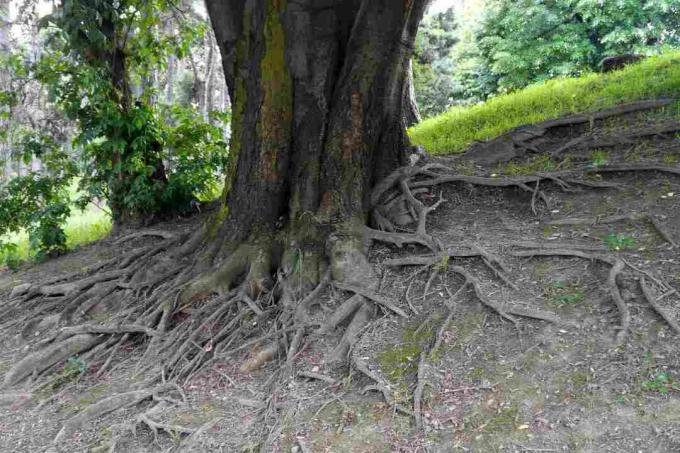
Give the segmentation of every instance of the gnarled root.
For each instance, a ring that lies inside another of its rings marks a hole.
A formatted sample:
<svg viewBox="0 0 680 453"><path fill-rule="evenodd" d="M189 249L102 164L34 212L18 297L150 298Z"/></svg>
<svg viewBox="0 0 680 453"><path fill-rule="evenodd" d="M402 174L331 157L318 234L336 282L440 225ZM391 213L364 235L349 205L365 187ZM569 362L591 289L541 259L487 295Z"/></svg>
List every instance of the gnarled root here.
<svg viewBox="0 0 680 453"><path fill-rule="evenodd" d="M83 352L91 348L104 340L104 338L89 334L75 335L61 342L54 344L30 354L19 362L6 374L4 384L6 388L20 382L27 377L43 372L58 363L72 356Z"/></svg>
<svg viewBox="0 0 680 453"><path fill-rule="evenodd" d="M104 399L90 406L65 422L63 426L53 441L54 445L66 439L85 424L94 419L123 408L135 405L148 398L157 398L162 393L170 391L177 390L177 386L170 384L165 384L152 389L138 390L115 395Z"/></svg>
<svg viewBox="0 0 680 453"><path fill-rule="evenodd" d="M607 280L607 285L611 296L618 309L621 323L616 336L616 345L621 345L629 333L630 321L630 312L621 295L617 280L619 276L625 268L625 262L615 257L588 253L579 250L559 249L534 249L530 250L515 251L511 253L513 256L522 257L545 256L571 256L601 262L611 266Z"/></svg>

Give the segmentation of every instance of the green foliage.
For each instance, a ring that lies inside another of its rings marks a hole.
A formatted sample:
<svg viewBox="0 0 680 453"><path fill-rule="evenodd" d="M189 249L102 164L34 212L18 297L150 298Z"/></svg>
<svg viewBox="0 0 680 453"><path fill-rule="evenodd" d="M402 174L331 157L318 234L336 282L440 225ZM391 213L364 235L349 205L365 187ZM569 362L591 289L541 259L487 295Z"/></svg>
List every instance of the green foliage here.
<svg viewBox="0 0 680 453"><path fill-rule="evenodd" d="M674 0L621 0L615 1L577 0L493 0L487 3L487 13L474 39L474 47L469 50L467 57L474 61L475 73L460 73L461 84L467 88L468 95L481 94L480 99L495 93L505 93L534 83L562 76L576 76L598 69L603 57L632 53L652 54L665 46L677 46L680 42L680 36L677 32L680 21L680 4Z"/></svg>
<svg viewBox="0 0 680 453"><path fill-rule="evenodd" d="M198 113L190 109L161 111L153 104L154 89L144 82L156 68L162 69L170 53L182 57L188 53L192 44L201 39L205 30L205 24L182 24L178 36L167 36L159 32L162 25L159 12L172 6L166 1L127 0L120 2L70 0L55 14L45 20L57 28L50 41L50 52L40 62L36 75L49 89L53 99L70 118L78 122L80 129L74 143L81 150L81 189L85 195L78 204L82 207L94 199L106 199L116 220L143 218L163 213L188 211L190 200L213 190L226 156L226 148L219 127L205 121ZM142 87L142 92L133 99L129 84Z"/></svg>
<svg viewBox="0 0 680 453"><path fill-rule="evenodd" d="M419 108L423 117L430 117L441 113L452 106L457 88L454 80L455 64L451 51L457 40L456 33L456 26L453 8L435 15L426 16L420 25L416 41L416 46L413 60L414 86Z"/></svg>
<svg viewBox="0 0 680 453"><path fill-rule="evenodd" d="M609 154L605 151L598 150L593 152L591 157L591 161L589 165L593 167L600 167L606 165L609 161Z"/></svg>
<svg viewBox="0 0 680 453"><path fill-rule="evenodd" d="M642 387L645 391L659 393L663 395L667 394L672 390L676 391L680 391L680 388L672 378L667 372L659 372L654 374L650 379L642 383Z"/></svg>
<svg viewBox="0 0 680 453"><path fill-rule="evenodd" d="M56 12L41 19L44 52L28 59L24 52L1 53L0 62L17 87L38 81L48 96L47 102L72 122L73 129L35 132L13 121L0 123L12 125L0 131L0 137L15 150L16 158L28 163L38 157L43 169L0 183L0 260L13 267L30 255L39 259L60 253L66 249L106 235L111 224L105 215L77 227L66 220L78 218L71 215L73 206L88 210L91 202L107 202L115 220L124 221L189 211L191 199L206 200L217 196L227 153L223 132L228 116L213 115L208 122L196 110L157 106L156 90L149 82L152 72L163 68L171 54L181 58L190 52L192 46L202 41L207 26L202 21L182 20L176 35L163 34L166 17L161 13L175 7L169 0L64 0ZM19 90L0 91L0 119L10 119L22 96ZM71 183L77 180L79 185L77 200L72 196ZM22 232L28 232L28 242L24 241Z"/></svg>
<svg viewBox="0 0 680 453"><path fill-rule="evenodd" d="M14 266L17 260L16 248L1 239L9 233L18 231L24 228L28 230L31 249L36 250L38 259L62 253L66 247L66 238L60 226L70 214L69 200L67 188L74 174L75 168L69 155L49 137L30 132L24 131L23 136L17 140L17 157L29 163L32 156L41 157L46 173L31 172L24 176L19 176L4 182L0 182L0 253L7 257L7 265Z"/></svg>
<svg viewBox="0 0 680 453"><path fill-rule="evenodd" d="M221 173L227 162L227 144L224 140L221 124L230 122L230 116L226 114L222 115L212 112L212 122L203 120L195 109L176 107L172 109L169 124L166 131L170 174L164 202L167 206L182 206L188 209L191 198L195 198L201 201L210 201L216 198L221 191Z"/></svg>
<svg viewBox="0 0 680 453"><path fill-rule="evenodd" d="M469 107L455 107L443 114L424 121L408 131L413 144L424 146L428 152L439 155L461 153L472 142L496 137L521 125L535 123L573 113L594 111L610 107L623 102L629 102L642 99L677 96L680 91L680 52L670 52L656 57L651 57L640 63L612 73L604 74L592 74L578 78L560 78L543 83L539 83L517 92L494 98L485 103Z"/></svg>
<svg viewBox="0 0 680 453"><path fill-rule="evenodd" d="M510 162L501 169L500 173L511 176L532 175L541 172L551 172L556 170L557 164L549 155L545 154L536 157L525 163Z"/></svg>
<svg viewBox="0 0 680 453"><path fill-rule="evenodd" d="M90 205L84 210L72 209L69 217L62 226L66 239L66 249L71 250L104 238L110 233L112 225L110 215L94 205ZM44 256L38 250L32 249L28 233L24 228L21 231L2 236L4 247L0 244L0 265L4 265L13 270L17 270L21 263ZM69 189L69 198L72 202L79 196L74 187L78 184L74 181Z"/></svg>
<svg viewBox="0 0 680 453"><path fill-rule="evenodd" d="M634 238L623 234L619 234L611 233L604 240L605 244L610 250L615 251L623 251L634 247L636 243Z"/></svg>

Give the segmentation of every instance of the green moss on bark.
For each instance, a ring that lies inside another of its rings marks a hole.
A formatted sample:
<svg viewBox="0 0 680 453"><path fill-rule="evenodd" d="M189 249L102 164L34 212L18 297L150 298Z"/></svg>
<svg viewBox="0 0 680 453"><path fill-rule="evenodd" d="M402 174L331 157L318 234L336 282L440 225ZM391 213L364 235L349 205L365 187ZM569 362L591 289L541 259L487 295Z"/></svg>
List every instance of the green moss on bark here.
<svg viewBox="0 0 680 453"><path fill-rule="evenodd" d="M261 166L262 178L267 181L276 182L280 180L284 169L280 168L280 154L286 153L289 145L292 126L292 83L286 60L286 35L281 16L286 8L286 0L267 0L267 15L264 26L265 53L261 61L261 86L263 98L261 110L261 120L259 125L261 144Z"/></svg>

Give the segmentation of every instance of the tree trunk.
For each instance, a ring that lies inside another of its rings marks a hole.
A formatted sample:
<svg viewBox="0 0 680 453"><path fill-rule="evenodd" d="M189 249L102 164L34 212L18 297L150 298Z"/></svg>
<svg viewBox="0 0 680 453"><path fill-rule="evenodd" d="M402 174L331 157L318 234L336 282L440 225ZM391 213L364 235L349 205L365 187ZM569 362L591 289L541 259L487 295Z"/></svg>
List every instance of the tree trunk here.
<svg viewBox="0 0 680 453"><path fill-rule="evenodd" d="M289 2L282 0L225 1L208 0L207 5L223 60L224 71L233 107L231 155L225 190L225 200L229 215L229 228L237 230L237 239L258 232L275 231L282 222L298 227L306 217L316 219L322 230L349 231L354 234L367 220L369 190L375 182L406 162L404 99L408 77L407 69L417 28L427 4L425 0L390 1L386 0L327 0L322 7L312 0Z"/></svg>
<svg viewBox="0 0 680 453"><path fill-rule="evenodd" d="M176 71L177 61L177 57L173 54L169 54L166 73L165 103L169 105L173 105L174 101L174 83ZM172 20L168 20L165 28L165 32L166 36L174 36L174 28Z"/></svg>
<svg viewBox="0 0 680 453"><path fill-rule="evenodd" d="M206 53L206 63L204 79L205 80L202 105L202 115L207 122L209 113L213 109L212 104L214 73L214 45L212 35L212 33L206 33L205 39Z"/></svg>
<svg viewBox="0 0 680 453"><path fill-rule="evenodd" d="M111 211L115 229L130 223L137 223L145 219L148 213L139 212L129 209L126 199L133 189L132 182L138 175L128 168L128 161L132 153L132 147L135 137L129 137L126 130L122 128L113 132L113 139L125 142L127 146L113 155L110 162L103 162L105 168L109 163L113 169L107 183L109 191L108 201ZM114 19L107 17L102 20L102 32L111 46L100 55L96 56L105 62L109 71L111 83L115 90L116 100L123 116L129 118L133 113L133 99L125 44L119 42L120 31L116 29L116 23ZM149 177L157 185L159 193L167 183L166 172L162 161L158 156L158 148L163 145L159 143L148 144L148 154L144 156L145 165L155 169ZM153 80L145 77L142 81L142 92L147 89L153 84Z"/></svg>

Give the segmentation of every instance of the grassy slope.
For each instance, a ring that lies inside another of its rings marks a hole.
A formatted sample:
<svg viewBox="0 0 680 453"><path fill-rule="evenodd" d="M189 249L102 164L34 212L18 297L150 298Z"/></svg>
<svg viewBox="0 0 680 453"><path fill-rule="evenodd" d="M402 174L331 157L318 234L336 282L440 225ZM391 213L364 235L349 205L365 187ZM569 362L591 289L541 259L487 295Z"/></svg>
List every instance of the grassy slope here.
<svg viewBox="0 0 680 453"><path fill-rule="evenodd" d="M83 245L102 239L110 233L112 223L109 215L95 206L91 205L82 212L74 208L64 227L67 238L67 248L71 250ZM16 253L10 259L20 262L28 261L36 254L30 247L28 235L25 231L11 235L7 240L17 245ZM6 261L8 257L4 256L0 252L0 269Z"/></svg>
<svg viewBox="0 0 680 453"><path fill-rule="evenodd" d="M630 66L622 70L606 74L593 74L577 78L558 79L535 85L513 93L497 97L485 103L469 107L456 107L441 115L426 120L411 129L409 134L414 144L424 146L429 153L440 155L462 153L472 142L493 138L519 126L556 118L569 114L599 110L621 103L644 99L666 97L680 97L680 52L670 52L663 55L649 58L638 64Z"/></svg>

